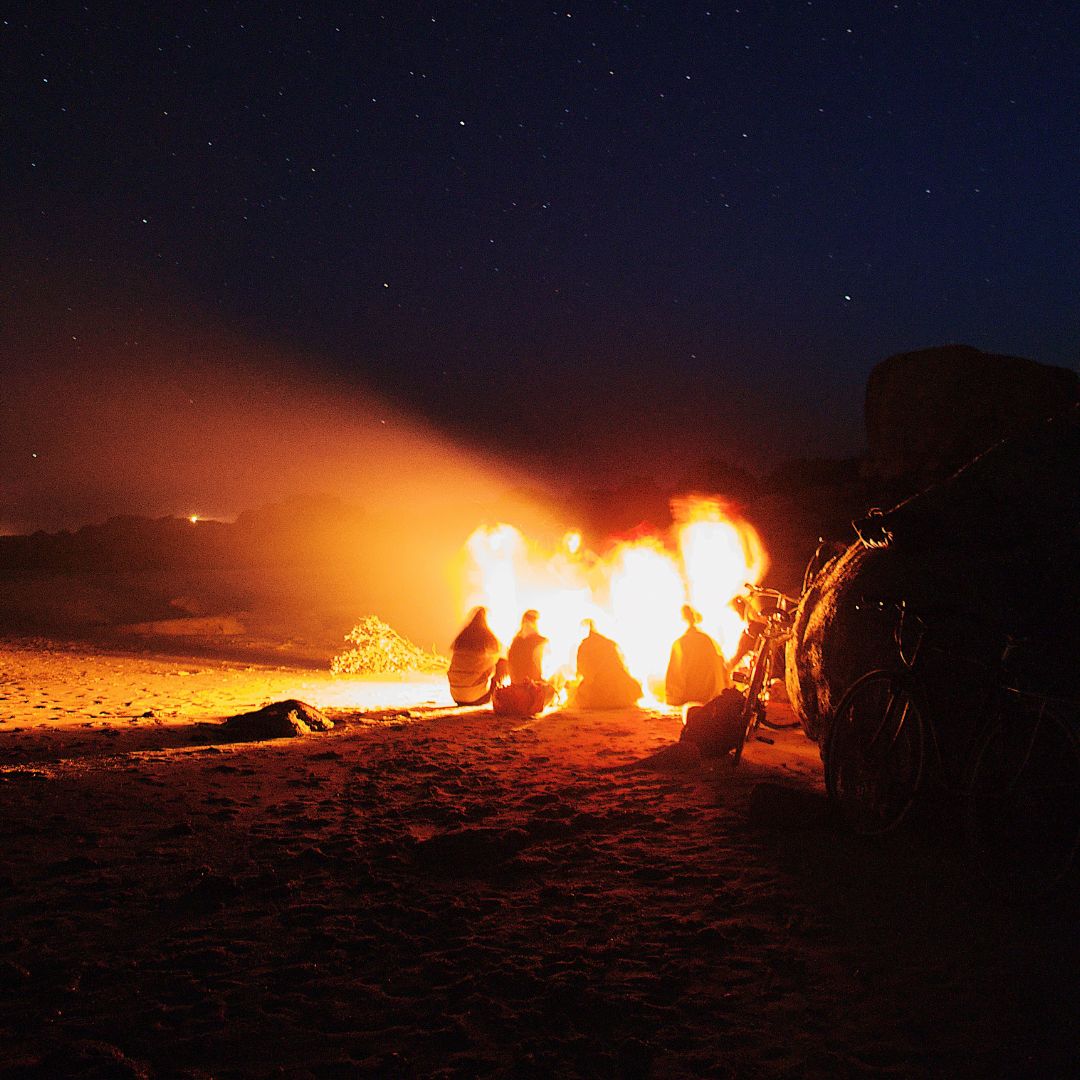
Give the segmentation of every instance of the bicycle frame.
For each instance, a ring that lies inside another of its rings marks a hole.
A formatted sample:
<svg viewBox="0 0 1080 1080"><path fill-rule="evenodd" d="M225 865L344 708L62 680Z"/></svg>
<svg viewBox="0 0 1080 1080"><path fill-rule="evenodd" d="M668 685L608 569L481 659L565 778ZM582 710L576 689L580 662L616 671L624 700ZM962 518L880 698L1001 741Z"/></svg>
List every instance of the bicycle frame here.
<svg viewBox="0 0 1080 1080"><path fill-rule="evenodd" d="M747 587L753 595L775 601L776 607L765 615L752 656L741 715L742 736L734 752L733 765L739 764L747 740L765 716L769 678L773 667L776 649L790 633L796 600L776 590L764 589L748 584Z"/></svg>
<svg viewBox="0 0 1080 1080"><path fill-rule="evenodd" d="M920 715L920 740L925 743L924 751L930 772L920 774L920 786L926 775L935 776L945 789L955 793L964 791L972 747L978 740L977 733L959 742L943 742L937 723L947 701L936 700L929 692L924 669L928 651L946 657L951 669L961 659L982 668L995 668L969 655L957 654L943 645L931 646L928 642L932 635L930 623L901 599L877 599L861 602L856 606L884 612L891 609L895 612L892 634L896 650L894 664L865 673L849 686L835 710L838 717L860 685L890 679L897 694L903 695ZM983 727L1001 713L1007 688L1004 677L1007 659L1015 644L1012 638L1006 638L993 678L979 686L978 699L957 699L956 703L970 717L981 717ZM871 738L872 745L887 725L892 743L900 738L908 721L907 712L895 715L890 704ZM829 761L837 751L831 729L825 744L826 779L841 763Z"/></svg>

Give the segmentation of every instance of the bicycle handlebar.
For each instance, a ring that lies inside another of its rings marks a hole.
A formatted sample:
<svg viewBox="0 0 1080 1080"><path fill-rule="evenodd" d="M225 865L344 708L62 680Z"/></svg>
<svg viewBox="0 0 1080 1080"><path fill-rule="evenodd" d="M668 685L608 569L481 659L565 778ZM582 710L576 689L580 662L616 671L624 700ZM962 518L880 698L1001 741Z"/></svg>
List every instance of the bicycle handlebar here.
<svg viewBox="0 0 1080 1080"><path fill-rule="evenodd" d="M776 589L766 588L750 583L745 583L745 588L751 593L756 596L774 599L784 604L796 605L798 603L797 599L789 596Z"/></svg>

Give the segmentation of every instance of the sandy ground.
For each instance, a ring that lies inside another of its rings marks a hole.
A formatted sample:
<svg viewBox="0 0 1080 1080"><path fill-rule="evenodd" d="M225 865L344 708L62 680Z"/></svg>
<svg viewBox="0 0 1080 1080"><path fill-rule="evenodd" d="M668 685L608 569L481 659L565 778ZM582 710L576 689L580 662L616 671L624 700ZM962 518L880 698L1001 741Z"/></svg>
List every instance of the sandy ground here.
<svg viewBox="0 0 1080 1080"><path fill-rule="evenodd" d="M164 656L130 655L50 642L9 640L0 644L0 1062L5 1076L791 1076L1060 1076L1076 1074L1078 920L1072 895L1033 912L1011 909L987 894L962 863L954 837L924 826L869 845L838 834L825 813L816 748L795 731L751 744L739 769L672 750L682 723L675 711L557 712L527 721L450 707L442 681L379 683L333 678L319 671ZM328 734L262 743L222 744L216 725L223 717L292 695L326 710L338 725Z"/></svg>

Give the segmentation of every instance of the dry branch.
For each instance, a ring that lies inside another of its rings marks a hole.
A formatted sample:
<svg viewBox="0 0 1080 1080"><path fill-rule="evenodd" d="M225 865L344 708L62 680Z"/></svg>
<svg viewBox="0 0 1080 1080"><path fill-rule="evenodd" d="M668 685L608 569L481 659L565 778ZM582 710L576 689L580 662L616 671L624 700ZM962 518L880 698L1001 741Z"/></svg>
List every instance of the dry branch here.
<svg viewBox="0 0 1080 1080"><path fill-rule="evenodd" d="M368 616L360 621L346 637L345 641L353 646L332 659L330 667L333 674L391 674L410 672L446 672L450 661L434 652L427 652L404 638L376 616Z"/></svg>

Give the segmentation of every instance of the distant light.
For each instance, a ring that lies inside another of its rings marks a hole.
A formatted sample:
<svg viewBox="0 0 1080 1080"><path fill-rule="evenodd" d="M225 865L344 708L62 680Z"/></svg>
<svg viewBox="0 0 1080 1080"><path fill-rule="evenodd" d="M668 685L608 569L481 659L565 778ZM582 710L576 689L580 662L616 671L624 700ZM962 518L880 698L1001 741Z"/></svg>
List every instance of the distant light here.
<svg viewBox="0 0 1080 1080"><path fill-rule="evenodd" d="M194 525L198 523L199 519L199 515L195 514L191 514L189 518L190 523Z"/></svg>
<svg viewBox="0 0 1080 1080"><path fill-rule="evenodd" d="M582 542L582 536L580 532L573 530L566 533L564 537L564 545L569 554L575 555L580 551Z"/></svg>
<svg viewBox="0 0 1080 1080"><path fill-rule="evenodd" d="M845 294L844 296L844 300L850 302L852 299L851 295Z"/></svg>

